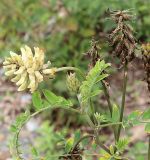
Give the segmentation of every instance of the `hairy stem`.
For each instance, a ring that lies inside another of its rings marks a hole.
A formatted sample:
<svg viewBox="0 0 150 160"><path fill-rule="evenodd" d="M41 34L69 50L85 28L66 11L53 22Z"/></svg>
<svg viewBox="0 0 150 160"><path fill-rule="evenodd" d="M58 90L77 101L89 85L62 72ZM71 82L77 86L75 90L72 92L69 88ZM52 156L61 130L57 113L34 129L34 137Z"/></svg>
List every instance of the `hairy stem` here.
<svg viewBox="0 0 150 160"><path fill-rule="evenodd" d="M123 118L124 111L125 105L126 92L127 84L127 77L128 65L126 62L124 65L124 70L123 85L122 100L121 108L120 113L120 117L119 121L122 122ZM117 142L119 139L121 131L121 127L123 126L119 125L118 129L117 138Z"/></svg>

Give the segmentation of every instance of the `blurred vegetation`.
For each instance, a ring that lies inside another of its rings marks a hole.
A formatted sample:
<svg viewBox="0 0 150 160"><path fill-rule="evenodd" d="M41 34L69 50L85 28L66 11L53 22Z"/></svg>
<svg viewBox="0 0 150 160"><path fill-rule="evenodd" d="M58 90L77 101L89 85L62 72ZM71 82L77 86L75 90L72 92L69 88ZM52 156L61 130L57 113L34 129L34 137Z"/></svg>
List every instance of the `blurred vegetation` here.
<svg viewBox="0 0 150 160"><path fill-rule="evenodd" d="M93 36L99 39L99 44L102 49L101 54L106 58L110 58L108 55L107 33L109 33L112 27L111 21L107 19L107 9L114 10L131 9L135 15L135 19L132 24L135 30L136 37L139 42L145 42L150 40L150 29L150 23L149 18L150 12L149 8L150 4L150 0L93 0L39 0L1 0L0 5L0 56L3 58L8 55L10 50L19 53L20 51L20 47L26 44L31 47L37 46L45 49L46 56L48 60L51 60L53 65L59 66L72 66L86 68L88 63L84 54L84 53L88 51L90 47L90 41ZM58 81L56 76L56 80L52 82L48 80L47 84L51 90L55 90L62 93L66 96L67 90L67 86L64 86L64 82L67 78L62 75L58 77L63 81Z"/></svg>
<svg viewBox="0 0 150 160"><path fill-rule="evenodd" d="M99 39L100 46L102 49L102 54L104 57L108 57L106 41L107 41L107 34L112 27L112 23L107 18L107 9L114 10L131 9L136 15L132 25L133 25L137 39L141 43L150 41L150 19L149 21L150 11L149 7L150 5L150 0L78 0L11 0L0 0L0 55L3 59L7 54L8 56L10 50L16 52L20 52L20 47L26 44L32 47L37 46L45 49L46 57L51 60L53 65L55 65L59 67L68 65L73 66L85 68L87 64L84 54L89 48L91 39L93 36ZM39 148L43 148L45 141L49 141L54 144L58 141L57 137L48 137L48 135L52 135L54 129L49 127L46 123L41 130L39 128L39 132L45 139L44 143L38 139L39 144ZM56 80L52 86L51 85L51 90L55 89L59 92L63 92L66 93L66 87L64 87L64 83ZM61 120L63 124L67 113L61 112L56 114ZM46 144L41 153L48 149L47 156L53 152L54 152L53 148L48 148ZM138 143L140 144L136 144L136 150L146 147L143 143ZM136 157L140 160L144 160L143 155L139 155L142 157ZM68 121L75 121L73 116L71 116L71 120ZM66 77L62 77L62 81L64 81ZM132 153L132 149L131 153L137 156L137 153ZM82 121L79 117L79 122Z"/></svg>
<svg viewBox="0 0 150 160"><path fill-rule="evenodd" d="M136 22L134 26L137 36L140 41L149 41L150 37L147 36L150 35L150 23L149 18L150 12L149 8L150 4L150 0L121 0L123 1L117 0L93 0L95 1L87 0L31 0L16 0L15 2L12 0L1 0L0 7L0 23L1 21L0 30L0 52L1 56L5 56L8 52L10 50L18 51L21 45L27 44L33 46L37 45L43 47L46 51L48 58L52 59L57 65L65 65L69 63L71 65L79 65L83 56L82 53L84 53L87 49L92 36L96 36L99 38L103 46L104 41L105 33L107 33L112 26L111 22L107 21L105 12L108 8L116 10L117 9L133 9L136 16Z"/></svg>
<svg viewBox="0 0 150 160"><path fill-rule="evenodd" d="M88 49L90 44L91 39L93 36L100 40L100 45L102 49L102 54L107 58L107 52L106 40L107 32L109 32L112 27L112 23L107 18L106 12L108 8L112 10L123 9L129 9L133 10L136 15L135 24L133 20L133 24L136 32L137 39L141 42L149 41L150 37L147 36L150 35L150 23L149 18L150 12L149 8L150 4L150 0L121 0L93 0L95 1L87 0L20 0L16 0L15 2L12 0L1 0L0 5L0 56L5 57L11 49L16 52L20 52L20 47L26 44L32 47L37 46L44 48L48 59L50 59L57 66L63 66L67 65L76 66L84 68L86 63L87 63L83 55ZM53 89L54 88L61 92L65 91L65 90L61 83L56 81L56 84L53 85Z"/></svg>

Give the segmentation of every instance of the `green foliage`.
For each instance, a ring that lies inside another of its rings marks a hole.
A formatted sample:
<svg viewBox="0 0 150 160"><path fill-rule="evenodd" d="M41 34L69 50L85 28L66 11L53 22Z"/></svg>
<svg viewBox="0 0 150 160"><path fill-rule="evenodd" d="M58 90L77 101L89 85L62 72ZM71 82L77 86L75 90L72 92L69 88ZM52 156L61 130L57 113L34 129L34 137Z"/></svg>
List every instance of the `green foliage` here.
<svg viewBox="0 0 150 160"><path fill-rule="evenodd" d="M86 110L88 109L89 101L91 97L95 96L100 93L100 90L92 91L93 88L95 84L96 84L100 81L107 77L108 75L109 74L104 74L103 72L106 68L110 66L110 64L108 63L103 62L105 61L99 61L101 60L97 61L96 65L90 70L86 77L86 80L82 82L81 87L80 85L80 89L81 99L82 107L85 107L81 109ZM87 109L85 108L86 106L87 108Z"/></svg>
<svg viewBox="0 0 150 160"><path fill-rule="evenodd" d="M126 148L129 143L129 139L127 138L121 138L123 139L118 139L120 140L116 143L115 147L116 146L118 152L123 152Z"/></svg>
<svg viewBox="0 0 150 160"><path fill-rule="evenodd" d="M145 127L145 132L150 133L150 122L146 124Z"/></svg>
<svg viewBox="0 0 150 160"><path fill-rule="evenodd" d="M21 114L17 117L15 122L12 125L10 129L12 133L11 137L10 138L10 150L14 159L21 160L22 160L22 156L21 155L22 153L20 149L19 138L19 134L22 128L30 118L30 112L27 110L26 112Z"/></svg>
<svg viewBox="0 0 150 160"><path fill-rule="evenodd" d="M128 127L137 125L141 123L141 118L142 112L141 112L138 110L132 112L125 118L127 119L124 119L123 127L124 125L124 127Z"/></svg>
<svg viewBox="0 0 150 160"><path fill-rule="evenodd" d="M113 105L112 114L111 121L114 122L118 122L119 121L120 113L118 106L115 104Z"/></svg>
<svg viewBox="0 0 150 160"><path fill-rule="evenodd" d="M149 1L145 1L133 0L132 2L128 0L122 2L110 0L111 1L95 0L94 2L90 0L62 0L62 4L58 4L56 0L40 1L31 0L21 1L17 0L15 4L12 0L7 3L3 0L0 5L1 20L2 24L0 30L0 50L3 55L7 54L11 47L15 50L25 43L29 45L34 45L39 44L42 48L46 48L47 58L51 57L50 59L55 62L55 66L81 66L84 71L88 62L83 60L82 53L88 48L89 42L92 36L100 39L101 48L105 47L104 51L104 57L107 49L105 41L104 43L104 38L109 31L112 30L112 25L110 21L109 22L104 20L106 16L105 11L109 8L114 9L118 8L121 9L134 7L138 17L137 23L135 27L138 35L137 36L140 41L148 41L150 32L149 28L150 24L149 19ZM37 91L32 96L32 101L35 111L32 115L28 110L16 118L16 122L11 126L12 135L10 148L15 159L19 160L23 160L19 142L19 135L22 128L28 121L31 118L35 116L39 113L47 109L62 108L78 113L85 116L92 130L92 137L94 136L95 143L105 150L106 152L101 160L122 159L122 153L128 145L128 140L119 138L116 144L106 148L99 138L99 126L107 127L113 125L115 129L120 121L120 112L118 106L112 104L112 116L105 114L92 112L89 114L93 105L92 104L91 98L101 93L102 89L100 87L101 81L108 77L105 70L111 65L103 60L102 61L98 60L96 64L88 73L80 88L80 93L78 96L78 102L80 110L72 109L73 104L71 101L56 95L49 90L43 90L42 94ZM34 146L33 146L31 150L33 157L36 158L43 154L46 160L54 159L51 154L64 154L62 150L66 153L69 153L76 143L81 141L81 132L76 132L73 138L68 134L64 136L55 132L56 128L46 123L39 129L39 133L43 139L37 139L38 145L38 152ZM124 127L133 126L141 123L140 120L149 120L150 109L141 114L139 111L135 111L128 115L123 121ZM64 86L64 81L60 73L59 82L57 76L53 85L51 85L52 89L57 90L67 97L66 90ZM149 121L146 121L145 131L150 134L150 125ZM60 141L61 145L61 149L57 152L57 145ZM105 99L109 98L109 96L105 95ZM66 136L71 138L64 139Z"/></svg>
<svg viewBox="0 0 150 160"><path fill-rule="evenodd" d="M104 39L105 33L109 32L112 26L112 23L106 19L106 15L105 13L108 8L116 10L117 9L122 9L133 8L137 18L133 23L137 36L140 41L149 41L150 29L149 31L150 26L149 17L150 12L149 8L150 2L147 0L143 1L137 0L132 0L132 2L128 0L121 1L123 2L111 0L110 1L98 0L93 1L89 0L62 0L64 6L60 8L58 6L57 0L42 0L44 1L36 0L22 0L24 1L16 0L14 4L14 0L8 0L8 4L5 0L1 0L0 7L1 22L0 31L0 55L4 57L4 56L8 55L8 52L13 49L14 51L18 52L21 45L27 44L30 46L34 46L39 45L39 47L46 48L46 54L48 59L49 57L52 61L55 61L56 66L63 66L67 65L76 66L82 66L85 70L85 64L88 63L84 60L83 62L83 53L88 49L90 41L92 36L97 36L100 40L100 44L101 48L107 48ZM52 87L53 89L57 89L61 93L65 91L63 87L64 81L63 77L60 83L57 78ZM69 14L63 18L60 17L64 7ZM103 49L104 56L107 56L106 50Z"/></svg>
<svg viewBox="0 0 150 160"><path fill-rule="evenodd" d="M35 146L33 147L35 151L34 152L36 153L34 157L36 158L44 154L44 158L48 160L56 160L58 159L57 154L58 156L62 154L63 148L61 147L64 142L64 138L66 134L66 130L64 129L60 131L55 131L55 129L53 125L50 125L48 121L44 121L41 126L37 129L36 133L38 134L38 137L36 137L33 145ZM37 150L39 152L37 155ZM33 150L33 149L31 150L32 152ZM56 156L56 157L54 156L55 154ZM57 149L58 148L60 149Z"/></svg>
<svg viewBox="0 0 150 160"><path fill-rule="evenodd" d="M72 138L70 138L66 141L65 146L65 152L68 153L70 152L71 148L72 148L74 143L74 139Z"/></svg>
<svg viewBox="0 0 150 160"><path fill-rule="evenodd" d="M150 120L150 108L149 108L143 112L142 117L143 120ZM150 133L150 121L148 121L145 125L145 131L146 133Z"/></svg>
<svg viewBox="0 0 150 160"><path fill-rule="evenodd" d="M147 109L147 111L146 109L142 115L142 119L145 120L150 120L150 108Z"/></svg>
<svg viewBox="0 0 150 160"><path fill-rule="evenodd" d="M147 151L146 153L147 149L147 144L144 142L138 141L140 142L136 142L133 146L134 147L130 148L128 155L129 157L133 157L133 159L140 160L145 160L147 156L146 157Z"/></svg>
<svg viewBox="0 0 150 160"><path fill-rule="evenodd" d="M41 109L43 107L42 102L41 95L39 91L35 91L32 95L32 99L33 105L36 109L37 110Z"/></svg>
<svg viewBox="0 0 150 160"><path fill-rule="evenodd" d="M106 122L108 121L105 115L101 114L97 112L93 114L95 115L94 116L99 126L101 124L99 123Z"/></svg>
<svg viewBox="0 0 150 160"><path fill-rule="evenodd" d="M63 107L61 108L65 107L69 107L73 105L71 101L70 100L66 100L66 99L60 96L56 96L55 94L48 90L43 90L44 95L47 100L51 106L58 107Z"/></svg>

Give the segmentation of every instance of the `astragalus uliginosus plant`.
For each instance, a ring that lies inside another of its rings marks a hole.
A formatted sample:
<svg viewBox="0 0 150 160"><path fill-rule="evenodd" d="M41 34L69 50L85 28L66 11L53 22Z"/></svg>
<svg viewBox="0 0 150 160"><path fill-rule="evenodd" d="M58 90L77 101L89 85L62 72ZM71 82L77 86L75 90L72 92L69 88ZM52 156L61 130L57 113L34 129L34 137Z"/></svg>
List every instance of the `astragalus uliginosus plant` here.
<svg viewBox="0 0 150 160"><path fill-rule="evenodd" d="M109 75L108 70L112 65L100 59L98 46L96 41L92 40L92 44L91 49L86 53L90 60L89 65L88 73L83 73L80 69L73 67L63 67L59 68L51 66L50 62L44 64L44 51L35 46L34 50L34 54L30 47L26 46L21 49L21 55L11 52L10 53L10 57L6 58L3 64L4 64L5 73L18 87L19 85L18 91L29 90L32 94L32 102L36 112L31 113L29 109L17 117L16 121L11 128L13 136L12 137L10 147L12 155L15 160L23 160L22 152L19 140L19 135L22 128L31 118L44 111L50 109L62 108L83 116L93 131L91 134L80 136L77 137L71 141L66 141L64 147L64 154L60 155L55 155L57 159L74 160L85 159L86 155L81 148L80 145L84 139L94 139L98 151L99 148L104 152L101 154L91 154L102 160L123 159L121 160L131 159L125 153L127 152L126 148L129 142L129 137L121 137L121 128L125 129L135 125L143 123L146 124L145 129L146 133L150 133L150 108L144 112L138 111L134 111L126 117L124 117L125 99L126 95L127 79L128 65L134 57L135 49L136 45L132 27L130 27L129 23L132 18L129 11L114 11L109 14L116 24L116 28L112 32L109 37L110 43L113 47L116 54L119 58L124 69L122 97L122 102L120 106L112 103L110 94L107 86L106 79ZM60 96L58 96L49 90L45 89L41 91L38 88L39 83L44 82L45 79L53 79L62 71L68 71L71 73L67 75L67 80L66 80L69 91L74 92L80 105L76 108L74 107L72 102ZM106 114L97 112L97 106L93 102L93 98L101 93L104 93L106 99L108 104L109 114ZM101 139L100 130L104 127L113 127L114 142L107 147ZM147 75L146 78L149 86L149 65L148 55L144 49L144 62ZM148 154L148 160L150 160L150 148ZM42 159L39 155L34 159ZM43 159L50 159L50 157L43 157ZM142 48L147 50L147 46Z"/></svg>

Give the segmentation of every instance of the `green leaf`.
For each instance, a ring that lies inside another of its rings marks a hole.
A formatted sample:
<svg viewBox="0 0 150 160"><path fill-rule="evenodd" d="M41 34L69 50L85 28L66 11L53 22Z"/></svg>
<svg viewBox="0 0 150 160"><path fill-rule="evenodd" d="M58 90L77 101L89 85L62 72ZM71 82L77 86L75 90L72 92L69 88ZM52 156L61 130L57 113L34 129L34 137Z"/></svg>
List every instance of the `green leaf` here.
<svg viewBox="0 0 150 160"><path fill-rule="evenodd" d="M150 123L147 123L145 126L145 132L150 133Z"/></svg>
<svg viewBox="0 0 150 160"><path fill-rule="evenodd" d="M150 118L150 108L145 111L144 112L142 115L142 119L145 120L149 120Z"/></svg>
<svg viewBox="0 0 150 160"><path fill-rule="evenodd" d="M80 130L78 130L75 132L74 139L74 146L76 142L81 138L81 134Z"/></svg>
<svg viewBox="0 0 150 160"><path fill-rule="evenodd" d="M105 63L105 61L99 61L101 60L97 61L96 65L91 69L86 77L86 80L82 82L82 85L80 86L81 102L83 107L85 106L89 106L89 102L88 101L91 97L92 94L94 97L94 93L96 96L100 90L98 91L92 92L92 90L95 84L100 81L107 77L108 76L107 74L103 74L103 72L106 68L110 66L110 64L109 63Z"/></svg>
<svg viewBox="0 0 150 160"><path fill-rule="evenodd" d="M50 107L53 107L51 106L50 105L48 101L44 99L43 102L43 108Z"/></svg>
<svg viewBox="0 0 150 160"><path fill-rule="evenodd" d="M105 78L109 76L109 74L103 74L101 75L97 78L96 83L97 83Z"/></svg>
<svg viewBox="0 0 150 160"><path fill-rule="evenodd" d="M32 101L33 105L37 111L38 110L41 109L43 105L42 106L42 101L40 92L39 91L35 91L32 95Z"/></svg>
<svg viewBox="0 0 150 160"><path fill-rule="evenodd" d="M129 139L127 138L123 138L119 140L116 144L117 151L122 152L123 152L129 143Z"/></svg>
<svg viewBox="0 0 150 160"><path fill-rule="evenodd" d="M22 113L19 115L17 117L14 125L18 128L19 127L30 117L30 112L26 111L28 112Z"/></svg>
<svg viewBox="0 0 150 160"><path fill-rule="evenodd" d="M31 151L33 156L35 157L39 156L39 154L35 147L33 146L31 146Z"/></svg>
<svg viewBox="0 0 150 160"><path fill-rule="evenodd" d="M112 121L114 122L118 122L120 116L120 112L118 106L115 104L113 104L112 115Z"/></svg>
<svg viewBox="0 0 150 160"><path fill-rule="evenodd" d="M111 144L109 148L111 155L114 155L115 151L113 146Z"/></svg>
<svg viewBox="0 0 150 160"><path fill-rule="evenodd" d="M132 114L131 112L127 118L128 122L131 123L133 124L131 125L136 125L140 123L139 119L142 113L140 112L142 111L137 110L135 111L132 112Z"/></svg>
<svg viewBox="0 0 150 160"><path fill-rule="evenodd" d="M83 101L86 101L88 99L98 95L103 91L98 89L93 91L92 91L89 96L84 98Z"/></svg>
<svg viewBox="0 0 150 160"><path fill-rule="evenodd" d="M55 94L48 90L43 90L44 95L46 98L50 105L55 106L64 107L68 107L73 105L71 101L70 100L66 100L65 98L58 96L55 95Z"/></svg>
<svg viewBox="0 0 150 160"><path fill-rule="evenodd" d="M12 132L16 132L17 130L17 128L13 123L10 128L11 133Z"/></svg>
<svg viewBox="0 0 150 160"><path fill-rule="evenodd" d="M73 138L69 138L66 142L65 147L65 152L68 153L69 153L72 147L73 147L74 139Z"/></svg>

